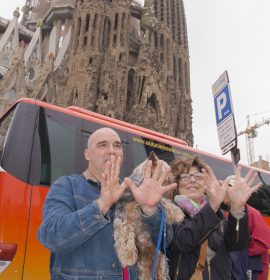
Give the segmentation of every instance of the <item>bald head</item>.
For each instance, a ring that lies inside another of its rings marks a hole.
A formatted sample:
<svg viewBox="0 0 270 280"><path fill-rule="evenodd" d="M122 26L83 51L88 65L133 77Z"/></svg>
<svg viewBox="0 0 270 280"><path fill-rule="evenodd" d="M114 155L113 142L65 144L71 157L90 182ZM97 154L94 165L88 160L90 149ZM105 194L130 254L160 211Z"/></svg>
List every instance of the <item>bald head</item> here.
<svg viewBox="0 0 270 280"><path fill-rule="evenodd" d="M88 148L98 139L103 138L104 136L113 137L111 136L118 138L119 142L121 142L121 140L117 132L112 129L108 127L104 127L99 129L98 129L91 134L88 139Z"/></svg>
<svg viewBox="0 0 270 280"><path fill-rule="evenodd" d="M112 155L116 158L120 157L123 158L123 153L121 140L117 132L110 128L105 127L100 129L99 129L92 133L88 140L88 147L84 150L85 159L88 160L88 169L90 173L95 175L95 177L99 179L104 171L105 167L107 161L111 161Z"/></svg>

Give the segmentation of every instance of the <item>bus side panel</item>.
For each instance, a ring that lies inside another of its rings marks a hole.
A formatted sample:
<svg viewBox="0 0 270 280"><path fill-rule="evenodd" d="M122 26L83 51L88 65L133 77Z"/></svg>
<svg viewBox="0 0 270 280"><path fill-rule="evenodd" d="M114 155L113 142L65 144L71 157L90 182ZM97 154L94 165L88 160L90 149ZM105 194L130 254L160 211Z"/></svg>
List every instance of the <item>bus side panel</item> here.
<svg viewBox="0 0 270 280"><path fill-rule="evenodd" d="M23 279L28 280L35 279L42 280L46 280L50 279L49 270L49 251L45 249L42 245L38 240L36 236L37 231L42 219L42 207L48 191L48 187L38 187L34 186L32 190L32 198L30 212L30 219L29 224L27 245L25 262Z"/></svg>
<svg viewBox="0 0 270 280"><path fill-rule="evenodd" d="M27 236L27 232L29 213L30 198L31 192L31 187L5 172L1 170L0 175L0 229L0 244L17 244L17 249L14 257L11 261L9 265L0 275L0 280L22 280L23 267L25 254L25 245Z"/></svg>

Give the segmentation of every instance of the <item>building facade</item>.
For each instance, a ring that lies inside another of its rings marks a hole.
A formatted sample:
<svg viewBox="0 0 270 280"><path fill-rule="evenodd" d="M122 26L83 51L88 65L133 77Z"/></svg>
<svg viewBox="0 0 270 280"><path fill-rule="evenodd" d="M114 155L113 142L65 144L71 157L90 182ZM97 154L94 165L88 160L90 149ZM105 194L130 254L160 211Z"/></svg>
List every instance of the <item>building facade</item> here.
<svg viewBox="0 0 270 280"><path fill-rule="evenodd" d="M144 6L133 0L59 0L43 1L27 0L22 10L22 22L18 23L19 11L15 11L13 20L9 22L0 18L0 95L1 113L19 97L30 97L53 103L64 107L74 105L174 136L185 140L191 145L193 144L192 123L192 102L190 92L190 80L189 57L185 12L182 0L145 0Z"/></svg>

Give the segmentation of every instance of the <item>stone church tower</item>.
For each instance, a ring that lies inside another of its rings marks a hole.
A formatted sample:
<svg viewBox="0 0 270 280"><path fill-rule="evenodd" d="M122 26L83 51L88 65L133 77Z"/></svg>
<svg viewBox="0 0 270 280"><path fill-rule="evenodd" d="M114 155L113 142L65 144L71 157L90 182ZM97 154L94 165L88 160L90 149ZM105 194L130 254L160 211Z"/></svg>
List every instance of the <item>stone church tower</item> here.
<svg viewBox="0 0 270 280"><path fill-rule="evenodd" d="M189 79L189 58L187 38L186 22L183 4L182 0L146 0L141 19L141 46L139 52L137 65L134 69L134 78L132 78L132 89L128 97L129 102L128 107L128 115L127 120L133 123L140 124L144 123L144 125L177 137L184 139L189 143L193 143L192 128L192 112Z"/></svg>
<svg viewBox="0 0 270 280"><path fill-rule="evenodd" d="M77 1L73 21L73 30L67 62L68 76L67 83L63 89L66 95L59 96L59 103L69 105L73 104L119 119L123 119L126 112L126 95L128 80L128 64L129 48L128 41L129 25L131 14L131 4L130 0L107 1L96 1Z"/></svg>
<svg viewBox="0 0 270 280"><path fill-rule="evenodd" d="M23 8L23 18L19 26L17 13L12 22L2 27L0 17L0 47L3 51L0 57L0 102L2 109L8 107L16 99L23 96L44 100L64 107L74 105L174 136L185 140L191 145L193 144L192 125L192 111L189 80L189 57L185 14L182 0L145 0L144 7L134 0L60 0L42 1L26 0L26 4ZM20 79L20 87L17 80ZM19 44L23 39L24 43Z"/></svg>

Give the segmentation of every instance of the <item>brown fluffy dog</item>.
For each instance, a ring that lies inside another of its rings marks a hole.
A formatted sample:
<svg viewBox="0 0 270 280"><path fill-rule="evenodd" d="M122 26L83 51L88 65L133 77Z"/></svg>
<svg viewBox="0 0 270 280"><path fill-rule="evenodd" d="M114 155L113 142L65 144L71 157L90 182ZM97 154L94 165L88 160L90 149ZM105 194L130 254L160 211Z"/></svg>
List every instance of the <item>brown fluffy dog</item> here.
<svg viewBox="0 0 270 280"><path fill-rule="evenodd" d="M127 191L121 201L117 204L116 209L114 223L114 228L115 248L119 259L123 267L132 266L137 263L139 271L139 280L150 280L151 277L155 254L155 246L152 242L151 237L142 220L140 209L139 205L134 200L130 191ZM162 198L160 203L164 207L166 216L166 223L169 224L178 223L182 221L184 217L183 211L168 199ZM160 251L156 270L155 279L161 280L166 279L165 273L169 269L165 269L167 265L167 261ZM131 176L130 176L137 186L143 181L146 160L135 168ZM156 167L158 159L155 154L151 151L149 158L153 163L153 167ZM164 161L164 168L168 168L168 164Z"/></svg>

